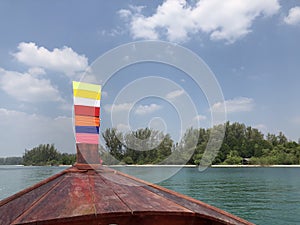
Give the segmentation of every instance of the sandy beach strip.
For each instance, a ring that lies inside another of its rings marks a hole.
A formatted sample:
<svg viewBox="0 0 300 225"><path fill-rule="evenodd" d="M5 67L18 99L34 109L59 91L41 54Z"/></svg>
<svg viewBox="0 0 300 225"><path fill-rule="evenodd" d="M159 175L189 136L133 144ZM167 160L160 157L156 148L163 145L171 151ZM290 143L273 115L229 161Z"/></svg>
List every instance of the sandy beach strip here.
<svg viewBox="0 0 300 225"><path fill-rule="evenodd" d="M109 165L109 167L180 167L191 168L195 168L199 166L195 165L167 165L151 164L147 164L143 165Z"/></svg>
<svg viewBox="0 0 300 225"><path fill-rule="evenodd" d="M262 167L279 168L300 168L300 165L211 165L212 168L253 168Z"/></svg>

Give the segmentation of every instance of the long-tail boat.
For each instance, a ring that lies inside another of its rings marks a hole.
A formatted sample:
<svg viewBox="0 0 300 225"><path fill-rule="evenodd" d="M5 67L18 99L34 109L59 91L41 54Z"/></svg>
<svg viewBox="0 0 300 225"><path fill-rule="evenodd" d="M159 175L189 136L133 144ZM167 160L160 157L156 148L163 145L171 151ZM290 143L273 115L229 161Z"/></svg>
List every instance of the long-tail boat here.
<svg viewBox="0 0 300 225"><path fill-rule="evenodd" d="M189 197L148 182L133 177L101 165L98 148L100 100L100 86L74 82L74 103L77 161L74 166L61 172L0 202L0 225L15 224L42 225L46 224L75 225L158 225L252 225L253 224L229 213Z"/></svg>

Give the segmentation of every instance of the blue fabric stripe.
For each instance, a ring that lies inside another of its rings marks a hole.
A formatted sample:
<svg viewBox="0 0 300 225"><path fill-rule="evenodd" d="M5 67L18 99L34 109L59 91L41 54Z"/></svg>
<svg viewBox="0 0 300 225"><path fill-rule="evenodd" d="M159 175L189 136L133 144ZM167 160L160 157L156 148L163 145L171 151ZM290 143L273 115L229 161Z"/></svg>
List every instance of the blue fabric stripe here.
<svg viewBox="0 0 300 225"><path fill-rule="evenodd" d="M75 129L76 133L86 133L95 134L99 134L99 127L93 126L75 126Z"/></svg>

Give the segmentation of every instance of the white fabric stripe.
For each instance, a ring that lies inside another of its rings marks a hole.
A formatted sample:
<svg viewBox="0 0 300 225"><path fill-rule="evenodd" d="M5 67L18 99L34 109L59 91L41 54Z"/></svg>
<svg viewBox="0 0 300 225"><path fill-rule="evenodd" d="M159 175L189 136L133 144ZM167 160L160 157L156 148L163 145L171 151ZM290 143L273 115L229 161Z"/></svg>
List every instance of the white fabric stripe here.
<svg viewBox="0 0 300 225"><path fill-rule="evenodd" d="M73 97L74 105L90 106L95 107L100 107L100 100L91 99L87 98L75 97Z"/></svg>

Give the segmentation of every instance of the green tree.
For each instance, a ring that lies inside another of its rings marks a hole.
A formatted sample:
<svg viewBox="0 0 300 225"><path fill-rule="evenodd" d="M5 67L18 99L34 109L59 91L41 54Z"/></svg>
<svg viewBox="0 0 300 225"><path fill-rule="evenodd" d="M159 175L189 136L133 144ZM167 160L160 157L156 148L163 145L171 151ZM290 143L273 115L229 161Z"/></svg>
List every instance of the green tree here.
<svg viewBox="0 0 300 225"><path fill-rule="evenodd" d="M5 160L5 165L21 165L23 162L23 158L21 157L7 157Z"/></svg>
<svg viewBox="0 0 300 225"><path fill-rule="evenodd" d="M7 157L5 158L0 158L0 165L22 165L23 161L23 158L21 157Z"/></svg>
<svg viewBox="0 0 300 225"><path fill-rule="evenodd" d="M105 143L107 147L110 154L118 160L120 160L122 159L124 155L123 144L122 145L123 140L123 136L121 132L118 132L116 128L107 128L102 135L105 141Z"/></svg>
<svg viewBox="0 0 300 225"><path fill-rule="evenodd" d="M59 164L60 156L60 154L54 146L54 144L50 145L51 144L42 144L30 150L25 150L25 154L23 156L23 161L24 165L46 165Z"/></svg>
<svg viewBox="0 0 300 225"><path fill-rule="evenodd" d="M72 154L64 153L60 155L59 160L59 164L64 165L73 165L76 161L76 154Z"/></svg>
<svg viewBox="0 0 300 225"><path fill-rule="evenodd" d="M244 159L238 155L240 154L236 151L230 151L226 158L226 161L225 159L224 164L231 165L238 165L242 163L242 159Z"/></svg>
<svg viewBox="0 0 300 225"><path fill-rule="evenodd" d="M280 131L278 137L277 135L278 143L278 144L283 145L285 145L288 141L285 135L281 132Z"/></svg>
<svg viewBox="0 0 300 225"><path fill-rule="evenodd" d="M174 143L169 134L164 133L146 128L126 133L118 132L114 129L106 130L103 135L109 152L125 163L132 164L149 164L153 163L176 164L184 164L182 163L207 165L214 164L240 164L243 158L251 158L249 163L266 165L275 164L300 164L300 145L294 141L288 141L285 135L281 132L277 135L268 133L265 137L258 129L236 122L231 124L228 120L224 125L218 125L208 129L200 128L201 129L188 128L178 143ZM107 155L103 155L108 159Z"/></svg>
<svg viewBox="0 0 300 225"><path fill-rule="evenodd" d="M267 136L267 140L273 147L278 145L278 141L276 135L268 133Z"/></svg>
<svg viewBox="0 0 300 225"><path fill-rule="evenodd" d="M155 163L163 163L163 161L169 157L172 153L173 141L170 136L169 134L163 135L161 132L162 140L161 142L158 146L155 150L156 150L157 158L152 158L152 160L151 161Z"/></svg>
<svg viewBox="0 0 300 225"><path fill-rule="evenodd" d="M179 143L175 143L177 145L173 146L172 155L172 156L168 158L167 163L172 164L194 164L194 157L198 142L199 142L199 129L190 128L188 129L187 129Z"/></svg>
<svg viewBox="0 0 300 225"><path fill-rule="evenodd" d="M146 128L144 129L139 129L135 131L128 133L124 135L125 147L125 163L129 161L135 164L149 164L158 163L164 160L171 154L173 142L169 134L166 135L159 131Z"/></svg>

